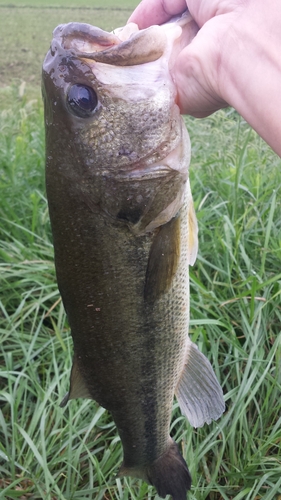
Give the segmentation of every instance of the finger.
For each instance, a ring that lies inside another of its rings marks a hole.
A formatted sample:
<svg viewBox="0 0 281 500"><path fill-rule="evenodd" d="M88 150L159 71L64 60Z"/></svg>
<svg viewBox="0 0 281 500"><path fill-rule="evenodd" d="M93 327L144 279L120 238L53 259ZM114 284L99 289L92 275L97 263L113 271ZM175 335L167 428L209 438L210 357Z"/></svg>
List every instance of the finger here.
<svg viewBox="0 0 281 500"><path fill-rule="evenodd" d="M168 21L171 17L175 15L180 14L187 8L185 0L143 0L137 7L127 22L132 22L137 23L140 29L146 28L154 24L161 24Z"/></svg>
<svg viewBox="0 0 281 500"><path fill-rule="evenodd" d="M220 95L220 91L218 73L218 52L217 48L216 37L211 36L212 30L208 31L207 26L200 30L191 43L181 51L176 60L173 70L173 75L177 89L177 102L180 108L181 114L189 114L196 117L204 117L223 107L227 106L227 104Z"/></svg>

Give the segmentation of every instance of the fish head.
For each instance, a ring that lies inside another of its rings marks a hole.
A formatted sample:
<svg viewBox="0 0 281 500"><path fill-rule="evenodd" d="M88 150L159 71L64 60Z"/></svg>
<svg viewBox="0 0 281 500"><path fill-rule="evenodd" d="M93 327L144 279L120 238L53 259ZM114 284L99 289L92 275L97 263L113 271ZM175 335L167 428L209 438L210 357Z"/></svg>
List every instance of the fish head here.
<svg viewBox="0 0 281 500"><path fill-rule="evenodd" d="M175 47L179 47L184 29L180 23L176 22L161 26L153 26L145 30L138 30L137 25L131 24L110 33L88 24L72 23L58 26L54 31L52 44L43 64L43 94L45 107L47 184L64 181L73 190L78 191L91 209L100 211L107 216L124 223L137 234L152 230L171 219L178 211L183 202L190 155L189 139L176 102L177 96L171 68L175 55ZM193 37L195 31L191 23Z"/></svg>

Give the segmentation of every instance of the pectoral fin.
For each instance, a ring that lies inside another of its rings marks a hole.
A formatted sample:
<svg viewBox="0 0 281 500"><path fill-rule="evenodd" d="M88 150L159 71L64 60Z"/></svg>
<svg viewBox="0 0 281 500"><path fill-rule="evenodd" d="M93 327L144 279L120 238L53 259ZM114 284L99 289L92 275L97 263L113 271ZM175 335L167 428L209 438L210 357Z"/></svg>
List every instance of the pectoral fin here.
<svg viewBox="0 0 281 500"><path fill-rule="evenodd" d="M77 361L74 357L73 365L71 370L70 385L70 390L63 398L60 404L60 407L64 407L68 403L69 399L83 398L87 398L92 399L92 397L87 388L84 380L80 372Z"/></svg>
<svg viewBox="0 0 281 500"><path fill-rule="evenodd" d="M173 277L175 274L177 269L180 252L180 217L175 217L167 223L159 228L151 247L146 274L146 279L144 293L144 300L154 302L163 293L169 290Z"/></svg>
<svg viewBox="0 0 281 500"><path fill-rule="evenodd" d="M181 411L187 418L192 426L197 428L202 427L205 423L210 424L212 420L216 420L221 416L225 409L225 405L222 390L211 365L209 361L198 349L196 345L189 340L185 366L180 379L178 386L176 390L176 394Z"/></svg>

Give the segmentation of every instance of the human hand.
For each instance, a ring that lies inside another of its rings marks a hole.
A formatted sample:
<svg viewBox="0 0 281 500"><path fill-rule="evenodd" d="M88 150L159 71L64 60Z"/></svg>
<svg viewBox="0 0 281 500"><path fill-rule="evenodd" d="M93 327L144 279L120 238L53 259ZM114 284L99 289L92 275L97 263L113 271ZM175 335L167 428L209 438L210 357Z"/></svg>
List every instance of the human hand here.
<svg viewBox="0 0 281 500"><path fill-rule="evenodd" d="M272 147L281 156L281 101L280 94L281 82L281 59L280 55L281 39L281 0L271 0L270 6L262 0L143 0L132 14L130 21L138 24L141 29L153 24L160 24L167 21L174 15L181 14L187 7L200 29L193 41L180 52L172 70L178 93L178 103L182 113L200 117L207 116L218 109L231 104Z"/></svg>
<svg viewBox="0 0 281 500"><path fill-rule="evenodd" d="M235 9L240 1L202 0L143 0L136 9L128 21L138 23L140 30L154 24L161 24L167 21L173 16L183 13L188 6L189 11L201 29L192 43L180 53L174 66L174 75L178 92L178 102L182 113L200 117L204 117L217 110L228 105L220 93L218 78L219 62L222 41L235 15ZM217 19L216 16L222 16L224 13L224 18Z"/></svg>

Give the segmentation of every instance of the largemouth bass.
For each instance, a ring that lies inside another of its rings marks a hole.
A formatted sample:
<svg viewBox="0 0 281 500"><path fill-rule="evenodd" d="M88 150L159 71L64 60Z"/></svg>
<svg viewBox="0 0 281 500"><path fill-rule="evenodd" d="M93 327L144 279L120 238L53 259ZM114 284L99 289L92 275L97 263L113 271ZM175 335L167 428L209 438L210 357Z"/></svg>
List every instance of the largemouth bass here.
<svg viewBox="0 0 281 500"><path fill-rule="evenodd" d="M189 138L176 101L176 91L172 76L173 62L177 52L194 37L198 27L187 13L177 21L139 31L136 25L130 24L112 34L86 24L70 23L56 28L51 46L43 65L43 86L46 132L46 184L54 245L57 280L71 329L74 345L74 357L69 390L62 403L74 398L92 398L111 413L122 441L124 456L119 475L140 478L155 486L160 496L172 495L174 500L184 500L191 485L190 473L178 447L169 434L172 406L175 393L182 412L193 426L198 427L219 418L224 410L223 394L209 361L188 338L189 310L189 265L194 263L197 251L197 227L188 177L190 154Z"/></svg>

